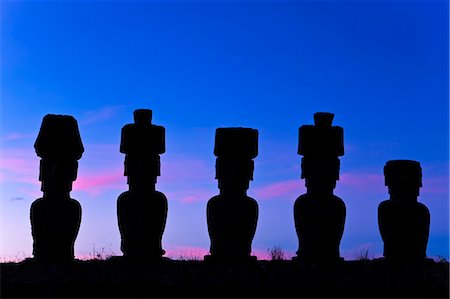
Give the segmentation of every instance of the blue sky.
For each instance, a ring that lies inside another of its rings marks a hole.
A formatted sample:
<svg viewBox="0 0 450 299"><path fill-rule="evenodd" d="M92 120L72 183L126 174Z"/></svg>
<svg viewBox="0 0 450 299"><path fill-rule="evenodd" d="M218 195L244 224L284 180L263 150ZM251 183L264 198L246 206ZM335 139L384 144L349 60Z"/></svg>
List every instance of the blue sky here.
<svg viewBox="0 0 450 299"><path fill-rule="evenodd" d="M300 158L297 154L298 126L313 123L313 114L319 110L335 113L334 124L344 127L346 155L341 159L341 176L335 194L343 198L347 206L347 219L341 250L348 258L365 247L376 255L381 254L382 244L376 221L377 204L389 197L383 181L383 166L389 159L412 159L422 162L424 183L419 200L429 207L432 219L428 255L448 256L449 89L448 80L448 3L443 1L124 1L3 1L1 5L0 199L1 255L9 256L21 251L31 255L29 208L32 201L39 196L38 162L33 146L43 116L48 113L69 114L77 118L85 150L72 196L82 203L83 219L75 250L81 255L92 250L92 244L110 249L118 255L120 242L115 214L117 196L128 188L122 175L123 157L119 152L121 126L131 122L133 109L152 108L154 123L166 126L167 151L162 157L162 174L156 187L169 197L169 215L163 242L166 249L176 251L185 248L200 251L209 247L206 225L206 201L218 192L214 174L213 142L216 127L243 126L259 129L260 152L255 161L255 174L248 193L259 202L260 217L253 247L261 252L274 245L280 245L288 252L294 252L297 246L292 209L294 201L304 190L304 183L300 178Z"/></svg>

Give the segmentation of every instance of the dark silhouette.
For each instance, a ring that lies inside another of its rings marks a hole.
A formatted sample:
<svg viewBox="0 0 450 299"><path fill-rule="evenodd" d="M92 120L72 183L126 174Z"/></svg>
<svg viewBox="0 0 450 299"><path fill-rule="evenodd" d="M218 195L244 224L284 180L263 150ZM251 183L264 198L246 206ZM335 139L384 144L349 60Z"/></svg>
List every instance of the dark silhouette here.
<svg viewBox="0 0 450 299"><path fill-rule="evenodd" d="M417 202L419 191L422 186L422 170L419 162L408 160L392 160L387 162L384 168L385 182L388 188L391 199L381 202L378 208L378 220L380 232L384 243L384 255L386 259L395 262L410 263L425 261L427 244L429 235L430 217L430 213L426 206L421 203Z"/></svg>
<svg viewBox="0 0 450 299"><path fill-rule="evenodd" d="M73 181L77 178L78 161L84 151L78 128L77 122L72 116L47 114L43 119L39 134L34 146L37 154L41 158L39 179L42 183L41 188L43 196L32 203L30 216L33 240L33 253L35 261L48 262L64 262L74 260L74 245L79 229L81 221L81 205L75 200L70 198L70 193Z"/></svg>
<svg viewBox="0 0 450 299"><path fill-rule="evenodd" d="M155 185L160 174L160 154L165 153L165 131L164 127L151 124L152 111L147 109L139 109L134 111L134 124L125 125L122 129L120 152L126 154L124 175L128 178L129 191L122 193L119 197L117 202L118 224L121 236L121 249L125 257L133 259L159 259L166 253L162 248L161 241L165 227L168 207L167 199L164 194L155 190Z"/></svg>
<svg viewBox="0 0 450 299"><path fill-rule="evenodd" d="M253 179L254 162L252 159L258 155L258 131L250 128L218 128L216 132L214 153L217 157L216 162L216 177L220 191L220 194L210 199L207 205L207 216L208 230L211 241L210 251L211 255L204 258L208 260L235 262L244 262L257 259L251 256L251 244L255 234L258 216L258 206L255 200L247 196L247 190L249 186L249 181Z"/></svg>
<svg viewBox="0 0 450 299"><path fill-rule="evenodd" d="M342 199L332 194L339 176L340 162L338 157L344 155L343 136L343 129L338 126L331 126L334 114L328 113L314 113L315 125L304 125L299 128L299 141L298 154L303 155L301 167L302 171L301 178L305 178L307 193L297 199L294 206L294 214L296 230L299 240L299 248L297 252L298 257L293 259L307 263L322 264L330 264L340 260L339 244L343 234L346 212L345 204Z"/></svg>
<svg viewBox="0 0 450 299"><path fill-rule="evenodd" d="M39 265L16 263L2 263L0 272L1 286L0 293L2 298L449 298L449 262L424 263L423 267L393 267L381 260L343 262L337 267L330 268L305 266L289 261L257 261L253 263L230 264L195 261L175 261L150 265L138 263L123 263L113 259L81 261L74 266L53 267L45 264Z"/></svg>

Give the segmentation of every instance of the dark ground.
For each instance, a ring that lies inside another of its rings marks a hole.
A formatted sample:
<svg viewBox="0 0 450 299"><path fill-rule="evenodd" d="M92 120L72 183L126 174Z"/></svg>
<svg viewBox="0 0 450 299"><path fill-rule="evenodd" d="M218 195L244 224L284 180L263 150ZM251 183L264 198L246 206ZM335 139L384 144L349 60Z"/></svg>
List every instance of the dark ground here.
<svg viewBox="0 0 450 299"><path fill-rule="evenodd" d="M420 266L413 265L398 267L387 264L382 260L360 261L346 261L333 268L302 265L291 261L260 261L244 265L220 265L196 261L175 261L169 260L156 263L127 263L120 259L77 261L71 264L51 265L38 264L28 261L20 263L5 263L0 265L1 281L1 297L106 297L110 298L125 297L298 297L364 297L449 298L449 262L429 262Z"/></svg>

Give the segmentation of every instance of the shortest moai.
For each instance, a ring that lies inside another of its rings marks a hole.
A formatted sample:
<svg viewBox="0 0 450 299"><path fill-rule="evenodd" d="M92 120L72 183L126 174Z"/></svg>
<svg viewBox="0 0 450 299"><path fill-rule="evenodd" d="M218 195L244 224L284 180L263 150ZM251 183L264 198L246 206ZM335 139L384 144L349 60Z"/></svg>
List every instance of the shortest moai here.
<svg viewBox="0 0 450 299"><path fill-rule="evenodd" d="M41 183L41 189L43 196L32 203L30 213L33 242L33 252L34 260L49 263L74 261L74 245L79 229L81 221L81 204L70 197L73 182L77 179L78 162L84 150L79 131L77 121L72 116L47 114L43 119L39 133L34 146L37 154L41 158L40 165L39 179Z"/></svg>
<svg viewBox="0 0 450 299"><path fill-rule="evenodd" d="M157 178L160 174L160 154L165 153L165 127L152 125L152 110L144 109L134 110L134 123L125 125L122 129L120 149L121 153L125 154L124 172L130 189L120 195L117 202L118 225L121 237L121 250L125 258L140 260L148 260L159 259L166 253L162 248L162 238L166 223L168 204L167 198L163 193L156 191Z"/></svg>
<svg viewBox="0 0 450 299"><path fill-rule="evenodd" d="M339 157L344 155L343 134L342 127L332 125L334 114L320 112L314 114L314 125L304 125L299 128L299 135L298 154L303 155L301 166L301 178L305 180L307 192L296 199L294 206L294 217L296 230L299 241L297 256L292 259L309 264L332 264L341 260L339 248L344 229L346 213L346 208L342 199L334 195L333 191L339 178L340 162Z"/></svg>
<svg viewBox="0 0 450 299"><path fill-rule="evenodd" d="M216 131L214 153L217 157L216 162L216 176L220 193L209 200L207 204L207 218L208 230L211 242L210 249L210 255L205 256L205 260L214 261L236 263L255 261L256 257L251 255L251 245L255 234L258 217L258 204L254 199L247 196L247 190L249 186L249 181L253 179L254 163L253 159L258 155L258 131L250 128L218 128Z"/></svg>
<svg viewBox="0 0 450 299"><path fill-rule="evenodd" d="M410 263L423 262L426 257L426 252L429 234L430 218L430 214L428 208L423 204L418 202L419 191L422 186L422 170L419 162L410 160L389 160L384 167L385 184L388 188L390 196L389 200L384 201L379 204L378 211L378 220L379 228L384 244L384 256L388 261L404 263Z"/></svg>

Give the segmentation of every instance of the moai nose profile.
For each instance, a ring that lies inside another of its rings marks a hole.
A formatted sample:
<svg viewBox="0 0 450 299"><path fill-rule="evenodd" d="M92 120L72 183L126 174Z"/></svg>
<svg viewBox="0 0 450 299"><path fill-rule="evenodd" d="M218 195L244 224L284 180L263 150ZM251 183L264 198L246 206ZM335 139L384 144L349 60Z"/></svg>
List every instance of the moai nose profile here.
<svg viewBox="0 0 450 299"><path fill-rule="evenodd" d="M81 221L81 205L75 200L70 198L70 193L73 181L77 178L78 161L81 157L84 150L79 132L77 121L72 116L47 114L43 119L39 133L34 146L37 154L41 159L39 176L43 196L32 203L30 213L33 242L33 256L36 261L49 263L73 261L74 257L74 245L79 229Z"/></svg>
<svg viewBox="0 0 450 299"><path fill-rule="evenodd" d="M331 264L340 260L339 246L343 233L345 223L346 209L344 202L332 193L339 178L340 161L339 157L344 155L343 130L340 126L331 126L334 114L330 113L319 112L314 115L314 125L304 125L299 128L299 137L298 154L303 155L301 166L301 177L305 182L307 193L296 199L294 206L294 217L296 230L299 241L299 246L295 260L312 264Z"/></svg>
<svg viewBox="0 0 450 299"><path fill-rule="evenodd" d="M130 189L120 195L117 202L118 225L121 236L121 249L125 258L138 261L147 260L159 260L166 253L162 248L162 238L166 222L168 207L167 198L163 193L156 191L155 185L160 174L160 154L165 153L165 131L164 127L151 124L153 110L145 109L134 110L134 123L125 125L122 129L120 152L125 154L124 172Z"/></svg>
<svg viewBox="0 0 450 299"><path fill-rule="evenodd" d="M258 215L258 204L254 199L247 196L247 190L249 186L249 181L253 179L254 163L252 159L258 155L258 131L250 128L218 128L216 131L214 153L217 157L216 162L216 177L220 191L218 195L209 200L207 206L207 218L208 230L211 242L210 255L205 256L205 261L212 261L232 263L243 263L257 259L251 256L251 245L256 230Z"/></svg>
<svg viewBox="0 0 450 299"><path fill-rule="evenodd" d="M428 241L430 221L430 214L428 208L417 200L422 183L422 170L419 162L410 160L389 160L384 167L385 184L388 188L390 196L389 200L381 202L378 208L378 220L379 228L384 244L384 257L389 261L396 263L411 263L424 262L426 255L426 250Z"/></svg>

